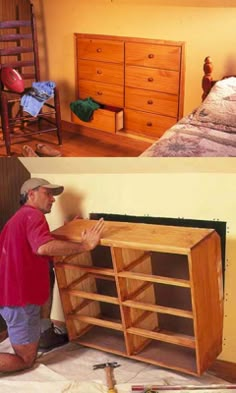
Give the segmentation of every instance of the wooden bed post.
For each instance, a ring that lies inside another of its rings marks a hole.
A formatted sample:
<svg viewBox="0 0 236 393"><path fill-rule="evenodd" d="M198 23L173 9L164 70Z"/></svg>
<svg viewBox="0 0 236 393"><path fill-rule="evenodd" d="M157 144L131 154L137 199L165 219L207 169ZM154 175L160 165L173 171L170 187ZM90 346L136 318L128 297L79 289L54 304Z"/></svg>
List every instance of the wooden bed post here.
<svg viewBox="0 0 236 393"><path fill-rule="evenodd" d="M212 85L213 78L212 77L213 66L212 61L210 56L209 56L205 58L203 67L204 75L202 79L202 90L203 88L202 100L204 100L208 94L211 89Z"/></svg>

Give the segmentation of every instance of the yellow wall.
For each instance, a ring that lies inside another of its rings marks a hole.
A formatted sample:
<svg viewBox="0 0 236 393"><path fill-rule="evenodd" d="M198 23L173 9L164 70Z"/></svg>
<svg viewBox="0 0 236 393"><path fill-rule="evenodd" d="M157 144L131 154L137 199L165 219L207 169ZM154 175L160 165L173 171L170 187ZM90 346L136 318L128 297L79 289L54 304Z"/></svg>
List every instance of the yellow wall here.
<svg viewBox="0 0 236 393"><path fill-rule="evenodd" d="M48 166L48 170L40 173L39 167L35 172L31 172L32 176L44 177L50 181L65 185L65 192L58 198L51 214L47 217L52 230L63 224L64 220L82 211L85 218L92 212L114 213L132 215L181 218L190 219L218 220L227 222L226 258L225 289L224 334L224 348L220 358L227 361L236 362L236 310L235 306L236 292L235 280L236 274L236 211L235 207L236 195L236 160L232 159L232 167L229 171L223 164L219 172L213 173L211 161L206 162L204 171L200 161L195 160L192 169L184 159L182 169L176 168L175 161L168 159L164 165L162 160L153 161L152 169L143 170L138 173L135 168L140 160L125 159L127 173L123 173L125 168L112 158L113 165L111 167L111 159L101 159L93 162L93 168L87 159L88 167L79 159L74 159L71 173L66 168L69 162L65 163L64 167L61 171L57 164ZM54 308L54 319L62 318L60 307L56 304ZM99 167L103 169L99 172Z"/></svg>
<svg viewBox="0 0 236 393"><path fill-rule="evenodd" d="M215 65L214 77L218 78L225 74L236 74L235 30L236 10L236 0L88 0L69 0L65 1L59 0L34 0L39 31L42 77L53 79L58 83L61 93L62 119L70 121L69 103L74 100L74 43L73 36L75 32L139 37L181 41L186 42L186 66L185 113L187 113L200 103L201 95L201 84L203 60L207 56L211 56Z"/></svg>

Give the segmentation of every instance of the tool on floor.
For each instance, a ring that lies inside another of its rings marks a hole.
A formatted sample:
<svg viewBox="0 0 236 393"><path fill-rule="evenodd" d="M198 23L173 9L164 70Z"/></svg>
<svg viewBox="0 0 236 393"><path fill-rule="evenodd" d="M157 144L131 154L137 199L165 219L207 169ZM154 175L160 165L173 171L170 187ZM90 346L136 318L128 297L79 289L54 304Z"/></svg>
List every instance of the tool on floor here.
<svg viewBox="0 0 236 393"><path fill-rule="evenodd" d="M223 384L201 385L184 385L186 386L180 385L154 385L147 387L149 386L139 385L132 385L131 388L131 393L159 393L163 391L165 391L168 393L168 391L180 391L182 392L183 390L188 391L196 390L196 392L201 390L205 392L207 390L212 390L212 393L214 393L214 390L218 392L223 392L227 393L227 390L236 390L236 384L232 384L228 383L230 384Z"/></svg>
<svg viewBox="0 0 236 393"><path fill-rule="evenodd" d="M93 370L100 369L105 369L107 385L108 389L108 393L116 393L115 389L114 389L113 370L115 368L120 366L121 365L116 362L106 362L108 363L96 364L93 366Z"/></svg>

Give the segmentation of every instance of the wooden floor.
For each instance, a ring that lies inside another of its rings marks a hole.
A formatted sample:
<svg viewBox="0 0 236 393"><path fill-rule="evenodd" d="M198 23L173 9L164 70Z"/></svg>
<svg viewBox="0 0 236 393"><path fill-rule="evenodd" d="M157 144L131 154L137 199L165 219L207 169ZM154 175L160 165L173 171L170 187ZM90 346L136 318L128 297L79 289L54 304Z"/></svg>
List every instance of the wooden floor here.
<svg viewBox="0 0 236 393"><path fill-rule="evenodd" d="M27 138L22 136L12 139L13 143L11 146L11 155L17 157L22 156L22 147L26 144L32 147L34 151L37 143L44 143L58 150L62 153L62 157L137 157L147 148L151 145L151 143L143 140L138 140L127 136L119 135L115 135L90 129L82 130L81 133L76 130L72 130L64 125L62 136L63 142L62 147L58 145L55 133L48 133L32 136ZM6 156L6 150L1 133L0 136L0 157Z"/></svg>

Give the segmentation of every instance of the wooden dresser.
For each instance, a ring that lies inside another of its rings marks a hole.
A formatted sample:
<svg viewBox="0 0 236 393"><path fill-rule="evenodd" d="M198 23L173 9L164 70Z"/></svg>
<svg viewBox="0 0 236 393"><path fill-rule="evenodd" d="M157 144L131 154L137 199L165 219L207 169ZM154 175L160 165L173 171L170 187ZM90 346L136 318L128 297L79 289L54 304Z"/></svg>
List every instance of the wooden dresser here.
<svg viewBox="0 0 236 393"><path fill-rule="evenodd" d="M211 365L221 351L222 347L223 305L220 238L214 229L190 228L120 222L106 222L100 244L93 251L69 257L55 257L55 269L67 327L70 339L82 345L194 375L200 375ZM96 222L91 220L77 220L69 223L53 232L55 238L79 241L82 230L91 227Z"/></svg>
<svg viewBox="0 0 236 393"><path fill-rule="evenodd" d="M77 116L72 113L72 121L81 125L110 132L121 132L127 134L137 135L151 139L157 139L170 127L178 121L183 114L184 80L184 42L164 41L149 39L83 34L75 34L76 46L76 98L83 99L90 97L105 107L96 111L92 120L88 122L82 122ZM112 125L106 125L109 117Z"/></svg>

